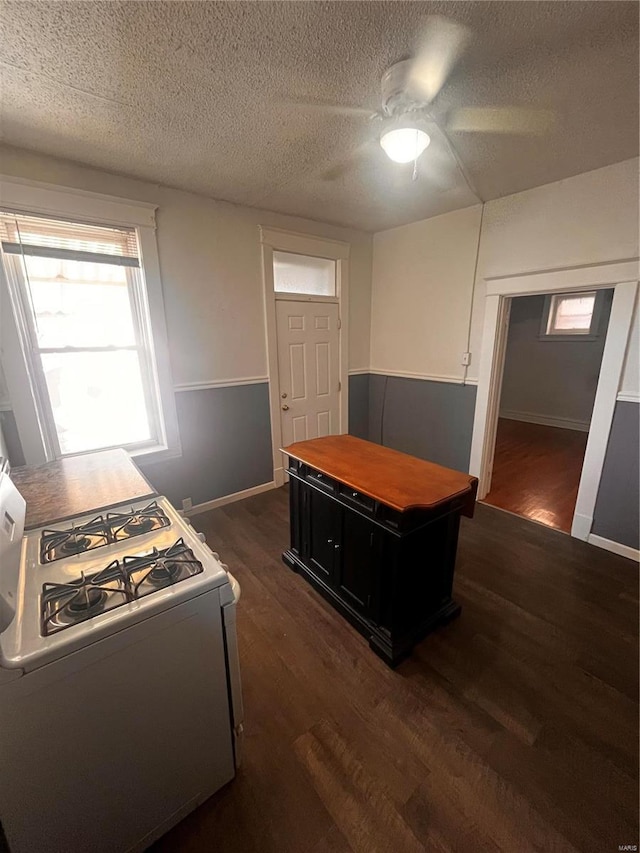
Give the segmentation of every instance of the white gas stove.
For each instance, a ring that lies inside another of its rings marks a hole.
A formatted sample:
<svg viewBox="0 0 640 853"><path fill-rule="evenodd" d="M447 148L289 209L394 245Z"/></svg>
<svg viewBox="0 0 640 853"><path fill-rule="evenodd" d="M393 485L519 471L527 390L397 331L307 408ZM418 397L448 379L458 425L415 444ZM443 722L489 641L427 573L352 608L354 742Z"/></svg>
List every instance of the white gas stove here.
<svg viewBox="0 0 640 853"><path fill-rule="evenodd" d="M235 619L239 587L219 558L164 497L115 506L23 534L25 505L5 470L0 472L0 765L0 819L12 852L89 851L112 853L141 850L232 777L239 758L242 711ZM79 801L92 802L90 811L76 808Z"/></svg>

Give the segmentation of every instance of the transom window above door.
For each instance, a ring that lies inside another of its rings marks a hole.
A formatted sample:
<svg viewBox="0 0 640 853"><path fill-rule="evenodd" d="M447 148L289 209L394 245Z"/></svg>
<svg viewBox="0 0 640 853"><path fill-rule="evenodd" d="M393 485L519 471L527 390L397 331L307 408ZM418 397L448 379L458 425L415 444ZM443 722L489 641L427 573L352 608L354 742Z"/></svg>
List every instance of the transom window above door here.
<svg viewBox="0 0 640 853"><path fill-rule="evenodd" d="M0 233L4 266L11 284L14 307L36 400L39 420L52 456L62 456L112 447L133 449L154 448L162 443L163 424L154 366L151 330L136 230L132 228L92 224L0 211Z"/></svg>
<svg viewBox="0 0 640 853"><path fill-rule="evenodd" d="M282 294L294 294L321 297L336 297L336 260L278 251L273 251L274 292Z"/></svg>

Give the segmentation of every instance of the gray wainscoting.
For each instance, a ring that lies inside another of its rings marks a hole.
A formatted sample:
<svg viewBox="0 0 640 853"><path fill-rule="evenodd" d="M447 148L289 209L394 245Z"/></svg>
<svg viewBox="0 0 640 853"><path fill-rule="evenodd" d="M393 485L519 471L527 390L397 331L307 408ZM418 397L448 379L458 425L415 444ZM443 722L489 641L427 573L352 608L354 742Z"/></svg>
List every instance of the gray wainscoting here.
<svg viewBox="0 0 640 853"><path fill-rule="evenodd" d="M597 535L636 549L640 548L640 499L639 495L640 465L640 407L639 403L617 401L595 508L592 532Z"/></svg>
<svg viewBox="0 0 640 853"><path fill-rule="evenodd" d="M369 398L370 376L368 373L349 376L349 433L355 436L366 440L369 439Z"/></svg>
<svg viewBox="0 0 640 853"><path fill-rule="evenodd" d="M392 448L461 471L468 471L476 396L476 386L370 374L369 398L368 439Z"/></svg>
<svg viewBox="0 0 640 853"><path fill-rule="evenodd" d="M273 475L268 382L250 385L185 391L175 394L182 449L182 457L151 464L136 460L146 476L159 493L164 494L180 509L183 498L190 497L194 504L202 503L272 481Z"/></svg>

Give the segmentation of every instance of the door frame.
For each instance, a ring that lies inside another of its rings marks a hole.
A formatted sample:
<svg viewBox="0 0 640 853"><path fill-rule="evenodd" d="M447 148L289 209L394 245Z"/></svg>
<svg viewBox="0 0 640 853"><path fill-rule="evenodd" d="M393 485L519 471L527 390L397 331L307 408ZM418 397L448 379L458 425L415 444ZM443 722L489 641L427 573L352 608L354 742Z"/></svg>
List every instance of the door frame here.
<svg viewBox="0 0 640 853"><path fill-rule="evenodd" d="M500 393L505 360L510 300L517 296L573 292L613 288L614 293L585 453L571 532L572 537L587 541L591 531L596 500L624 364L632 321L639 279L638 259L484 279L486 288L484 322L469 472L479 478L478 499L483 499L490 490L493 459L498 418Z"/></svg>
<svg viewBox="0 0 640 853"><path fill-rule="evenodd" d="M272 449L274 481L277 488L285 483L285 470L283 460L279 389L280 382L278 360L276 310L276 298L300 302L330 302L338 304L339 318L339 337L338 344L340 389L338 394L339 404L339 434L348 433L348 392L349 264L350 244L311 235L298 233L265 226L259 226L262 255L262 269L264 301ZM274 289L273 270L273 251L280 251L334 260L336 264L336 297L306 296L302 294L288 294L277 297Z"/></svg>

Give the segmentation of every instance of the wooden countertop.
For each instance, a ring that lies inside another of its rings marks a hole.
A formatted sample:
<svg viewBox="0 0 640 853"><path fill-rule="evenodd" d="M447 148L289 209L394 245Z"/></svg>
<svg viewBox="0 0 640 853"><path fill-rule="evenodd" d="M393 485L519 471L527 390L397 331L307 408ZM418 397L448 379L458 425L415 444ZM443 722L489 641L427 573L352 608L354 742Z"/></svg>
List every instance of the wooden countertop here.
<svg viewBox="0 0 640 853"><path fill-rule="evenodd" d="M464 513L472 517L477 485L476 478L349 435L326 437L295 443L283 449L284 453L345 484L349 487L401 512L414 508L432 509L456 496L469 495Z"/></svg>
<svg viewBox="0 0 640 853"><path fill-rule="evenodd" d="M118 449L70 457L38 466L14 468L11 472L11 478L26 502L26 529L34 528L92 511L99 511L110 505L154 495L155 491L142 475L126 451Z"/></svg>

